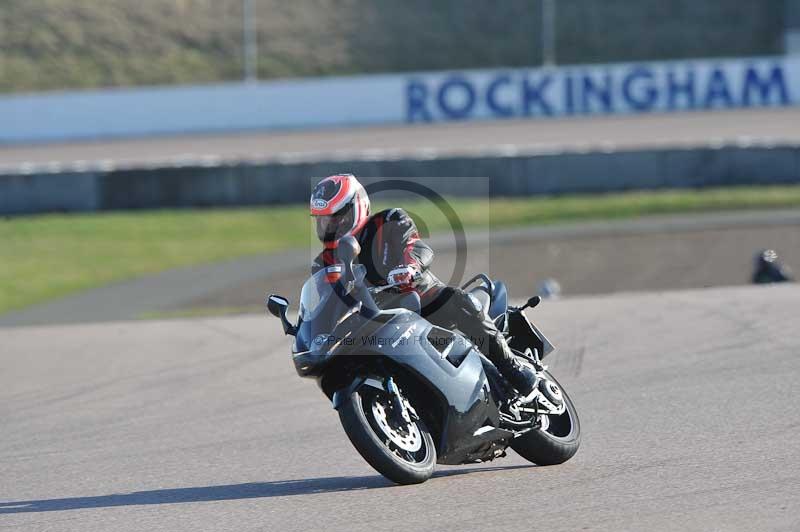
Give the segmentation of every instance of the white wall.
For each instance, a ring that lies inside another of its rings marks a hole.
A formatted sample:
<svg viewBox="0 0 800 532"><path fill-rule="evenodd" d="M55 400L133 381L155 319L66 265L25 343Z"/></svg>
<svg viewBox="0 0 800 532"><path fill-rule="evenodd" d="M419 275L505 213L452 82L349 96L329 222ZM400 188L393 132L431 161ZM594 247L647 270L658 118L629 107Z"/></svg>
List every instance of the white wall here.
<svg viewBox="0 0 800 532"><path fill-rule="evenodd" d="M681 61L559 67L552 69L504 69L419 73L210 85L99 90L0 96L0 142L6 143L196 132L326 127L330 126L529 117L535 118L600 114L617 114L800 104L800 56Z"/></svg>

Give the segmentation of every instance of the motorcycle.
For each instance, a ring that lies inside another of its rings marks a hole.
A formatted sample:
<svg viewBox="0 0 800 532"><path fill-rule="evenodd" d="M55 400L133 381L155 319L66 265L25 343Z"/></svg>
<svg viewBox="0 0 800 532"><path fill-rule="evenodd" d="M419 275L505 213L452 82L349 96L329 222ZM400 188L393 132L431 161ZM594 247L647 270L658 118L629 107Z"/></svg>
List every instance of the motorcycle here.
<svg viewBox="0 0 800 532"><path fill-rule="evenodd" d="M292 324L287 317L288 299L272 294L267 299L268 311L280 319L285 333L294 337L292 357L298 375L315 379L338 413L343 429L357 451L376 471L397 484L421 483L430 478L437 463L450 465L486 462L506 455L507 447L538 466L565 463L577 452L580 442L580 422L573 402L542 361L555 348L522 311L540 304L536 295L520 307L510 306L505 285L480 273L463 286L503 333L518 358L535 369L538 380L534 394L522 400L494 366L469 340L456 332L434 326L420 316L420 301L417 293L395 294L391 308L377 305L374 299L393 287L369 287L365 281L365 267L354 262L360 247L353 237L345 237L336 248L340 263L320 270L306 281L301 291L298 324Z"/></svg>

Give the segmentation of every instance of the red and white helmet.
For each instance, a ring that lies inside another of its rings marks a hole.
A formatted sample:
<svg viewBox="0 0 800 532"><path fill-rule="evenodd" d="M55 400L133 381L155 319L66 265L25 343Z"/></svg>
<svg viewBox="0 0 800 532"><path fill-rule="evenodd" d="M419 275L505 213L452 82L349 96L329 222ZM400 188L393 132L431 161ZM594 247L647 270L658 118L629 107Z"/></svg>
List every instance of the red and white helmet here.
<svg viewBox="0 0 800 532"><path fill-rule="evenodd" d="M338 240L345 236L352 235L361 230L369 218L370 210L370 202L366 191L359 181L351 174L341 174L327 177L318 183L313 190L310 201L311 216L315 217L317 237L329 248L335 247Z"/></svg>

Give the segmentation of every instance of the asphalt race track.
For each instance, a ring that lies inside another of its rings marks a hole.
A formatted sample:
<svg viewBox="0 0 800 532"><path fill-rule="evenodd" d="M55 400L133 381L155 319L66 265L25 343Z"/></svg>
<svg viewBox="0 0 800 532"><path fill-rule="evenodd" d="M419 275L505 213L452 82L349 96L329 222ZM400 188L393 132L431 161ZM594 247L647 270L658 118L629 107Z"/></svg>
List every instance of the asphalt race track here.
<svg viewBox="0 0 800 532"><path fill-rule="evenodd" d="M298 379L290 363L289 341L280 334L278 322L262 316L0 329L0 529L34 531L216 530L325 531L422 530L434 531L633 530L800 530L800 394L796 393L800 369L800 285L777 285L586 297L547 303L529 313L561 349L548 361L575 401L583 423L583 447L572 461L558 467L535 467L514 455L487 465L443 468L424 486L394 487L371 470L349 444L333 412L313 382Z"/></svg>
<svg viewBox="0 0 800 532"><path fill-rule="evenodd" d="M179 165L194 161L210 164L228 161L274 159L281 160L318 160L332 158L429 157L439 155L461 155L485 152L514 154L518 151L538 152L631 150L652 148L687 147L729 144L748 145L796 144L800 139L800 108L763 109L607 117L488 121L332 129L313 131L249 132L217 134L173 136L32 145L0 145L0 172L29 171L43 166L50 169L73 167L79 169L88 165L131 167L146 165Z"/></svg>

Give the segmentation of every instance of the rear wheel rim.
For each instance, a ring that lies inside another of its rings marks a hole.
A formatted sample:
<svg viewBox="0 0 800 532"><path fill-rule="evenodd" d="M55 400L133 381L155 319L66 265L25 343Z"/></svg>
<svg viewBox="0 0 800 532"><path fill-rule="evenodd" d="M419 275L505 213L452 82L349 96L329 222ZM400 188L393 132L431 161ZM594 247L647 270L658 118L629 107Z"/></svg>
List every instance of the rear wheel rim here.
<svg viewBox="0 0 800 532"><path fill-rule="evenodd" d="M574 430L574 426L568 408L561 415L555 416L545 416L548 418L543 425L542 430L554 438L562 440L571 440Z"/></svg>

